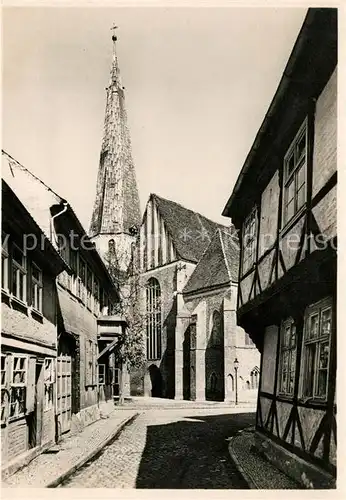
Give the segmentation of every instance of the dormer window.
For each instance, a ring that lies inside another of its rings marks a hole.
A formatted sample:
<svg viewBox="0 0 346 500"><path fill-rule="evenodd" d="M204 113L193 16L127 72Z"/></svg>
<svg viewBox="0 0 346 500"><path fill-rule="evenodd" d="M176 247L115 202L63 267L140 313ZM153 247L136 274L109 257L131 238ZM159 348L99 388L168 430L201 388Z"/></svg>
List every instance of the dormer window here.
<svg viewBox="0 0 346 500"><path fill-rule="evenodd" d="M307 122L306 119L300 128L296 136L290 146L284 160L284 196L283 219L283 226L285 226L303 206L306 201L306 176L307 154Z"/></svg>

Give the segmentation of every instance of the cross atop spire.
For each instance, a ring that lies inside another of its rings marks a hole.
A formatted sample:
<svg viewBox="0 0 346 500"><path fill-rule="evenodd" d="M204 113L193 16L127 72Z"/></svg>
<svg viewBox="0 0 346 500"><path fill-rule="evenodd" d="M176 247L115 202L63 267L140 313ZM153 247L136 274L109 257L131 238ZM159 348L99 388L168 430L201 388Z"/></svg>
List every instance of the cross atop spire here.
<svg viewBox="0 0 346 500"><path fill-rule="evenodd" d="M111 69L110 86L114 85L115 84L120 88L122 88L121 83L117 57L116 50L116 46L117 36L115 35L116 31L118 28L118 26L114 25L109 29L112 31L113 51L112 65Z"/></svg>
<svg viewBox="0 0 346 500"><path fill-rule="evenodd" d="M112 34L112 39L114 43L114 46L116 41L117 41L117 37L115 33L115 30L118 29L118 26L115 25L110 28L113 33Z"/></svg>

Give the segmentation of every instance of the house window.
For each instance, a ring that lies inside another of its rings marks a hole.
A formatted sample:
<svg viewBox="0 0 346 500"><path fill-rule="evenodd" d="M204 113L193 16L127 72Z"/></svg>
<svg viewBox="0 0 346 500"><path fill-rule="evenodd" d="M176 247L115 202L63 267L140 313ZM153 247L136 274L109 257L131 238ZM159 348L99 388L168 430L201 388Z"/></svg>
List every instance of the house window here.
<svg viewBox="0 0 346 500"><path fill-rule="evenodd" d="M242 269L243 274L248 270L249 270L255 261L256 254L257 234L257 211L255 208L251 213L246 219L244 223L243 230L243 250Z"/></svg>
<svg viewBox="0 0 346 500"><path fill-rule="evenodd" d="M87 306L90 310L92 307L92 299L93 281L93 275L91 270L88 266L87 269Z"/></svg>
<svg viewBox="0 0 346 500"><path fill-rule="evenodd" d="M8 268L9 264L8 257L8 235L4 233L2 233L2 262L1 275L1 279L2 289L7 290L9 289L9 281Z"/></svg>
<svg viewBox="0 0 346 500"><path fill-rule="evenodd" d="M279 387L280 393L291 396L293 395L294 389L296 365L296 327L292 319L289 319L282 323L281 330L280 362L280 383Z"/></svg>
<svg viewBox="0 0 346 500"><path fill-rule="evenodd" d="M6 355L2 354L1 355L1 423L4 423L6 420L8 403L7 382L7 359Z"/></svg>
<svg viewBox="0 0 346 500"><path fill-rule="evenodd" d="M46 358L44 366L44 386L45 410L49 410L49 409L53 408L53 398L54 376L54 360L51 358Z"/></svg>
<svg viewBox="0 0 346 500"><path fill-rule="evenodd" d="M34 263L32 263L32 271L31 275L32 279L31 284L31 304L34 309L42 313L42 295L43 285L42 276L42 272L38 266Z"/></svg>
<svg viewBox="0 0 346 500"><path fill-rule="evenodd" d="M284 225L290 221L295 214L299 211L306 201L306 175L307 153L307 123L305 120L299 131L292 143L284 159L284 196L283 223Z"/></svg>
<svg viewBox="0 0 346 500"><path fill-rule="evenodd" d="M154 278L150 278L147 284L146 291L146 300L147 322L146 326L147 334L147 359L150 360L159 359L161 356L161 294L159 282Z"/></svg>
<svg viewBox="0 0 346 500"><path fill-rule="evenodd" d="M327 396L329 366L330 356L330 346L332 322L332 309L331 300L327 300L308 308L305 320L303 354L304 372L303 385L303 397L308 398L320 398L325 400Z"/></svg>
<svg viewBox="0 0 346 500"><path fill-rule="evenodd" d="M98 368L98 384L100 385L104 385L106 382L106 369L105 364L99 364L97 368Z"/></svg>
<svg viewBox="0 0 346 500"><path fill-rule="evenodd" d="M100 287L98 279L95 276L93 281L94 297L94 312L95 314L99 314L100 310Z"/></svg>
<svg viewBox="0 0 346 500"><path fill-rule="evenodd" d="M11 385L10 396L10 418L15 418L21 416L25 414L26 400L27 372L27 357L15 355L12 360L11 380L10 381Z"/></svg>
<svg viewBox="0 0 346 500"><path fill-rule="evenodd" d="M14 296L23 302L26 302L27 295L26 290L27 266L25 253L17 245L13 244L12 255L12 292Z"/></svg>
<svg viewBox="0 0 346 500"><path fill-rule="evenodd" d="M78 271L77 288L77 296L81 299L83 303L85 303L86 297L85 298L86 292L85 293L86 273L86 264L84 260L80 257L79 258L79 267Z"/></svg>

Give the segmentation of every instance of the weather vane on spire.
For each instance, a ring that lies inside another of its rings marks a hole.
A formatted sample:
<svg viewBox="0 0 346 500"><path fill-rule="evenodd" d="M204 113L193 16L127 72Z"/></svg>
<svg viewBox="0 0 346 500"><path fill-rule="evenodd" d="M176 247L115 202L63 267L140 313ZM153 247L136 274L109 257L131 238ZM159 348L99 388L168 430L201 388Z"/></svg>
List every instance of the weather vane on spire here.
<svg viewBox="0 0 346 500"><path fill-rule="evenodd" d="M117 41L117 38L115 34L115 30L118 29L118 26L115 25L110 28L112 31L113 32L112 37L113 42Z"/></svg>

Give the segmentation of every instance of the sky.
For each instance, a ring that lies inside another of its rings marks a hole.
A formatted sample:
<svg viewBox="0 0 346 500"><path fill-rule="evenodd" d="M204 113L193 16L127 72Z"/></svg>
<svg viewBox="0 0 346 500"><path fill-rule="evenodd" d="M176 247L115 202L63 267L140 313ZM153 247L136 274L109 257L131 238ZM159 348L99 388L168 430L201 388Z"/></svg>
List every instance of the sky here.
<svg viewBox="0 0 346 500"><path fill-rule="evenodd" d="M275 92L305 16L307 8L227 8L147 7L141 8L71 7L3 8L3 96L2 147L70 203L88 231L96 189L96 181L103 128L106 92L112 57L111 25L119 25L117 49L122 81L126 89L127 113L142 210L151 192L176 201L218 222L230 224L221 214Z"/></svg>

